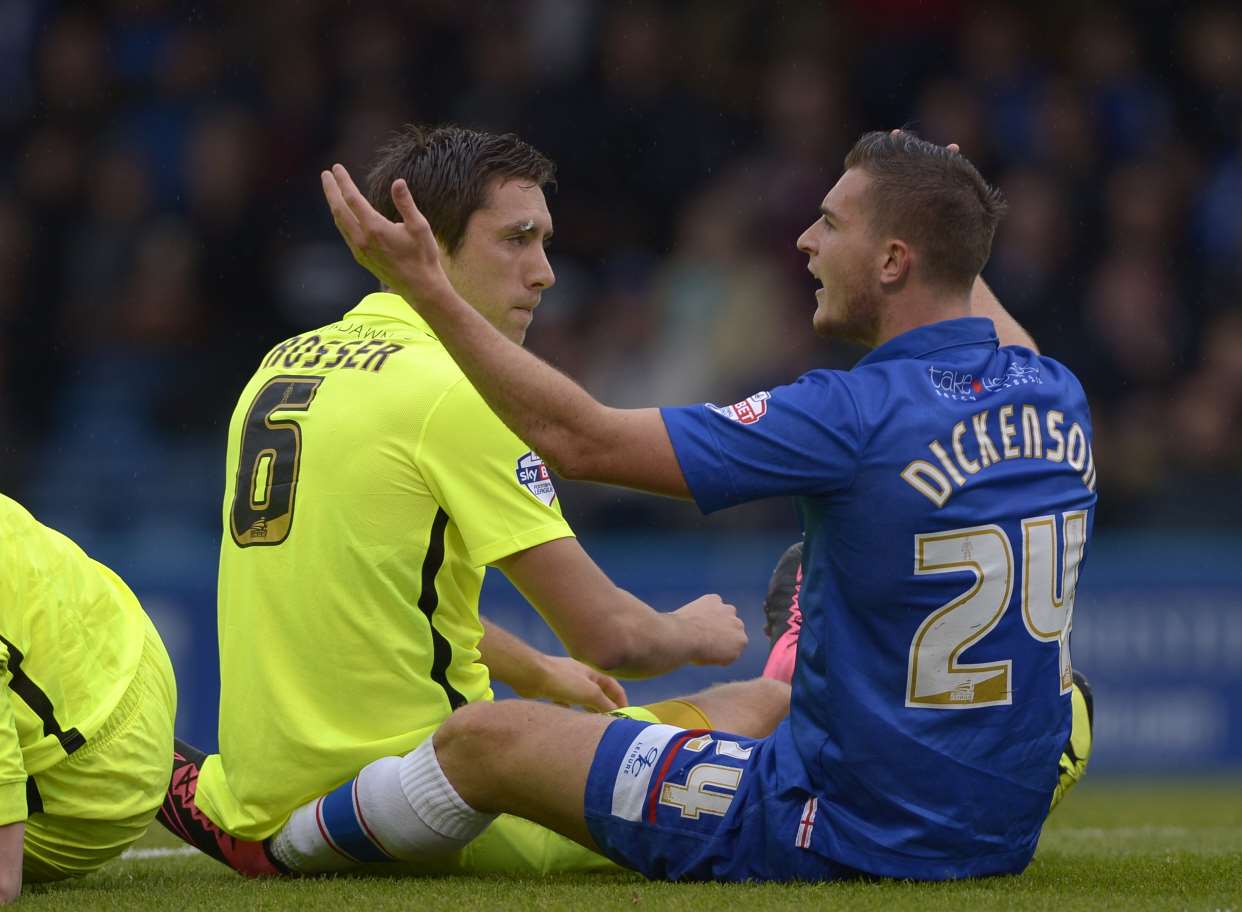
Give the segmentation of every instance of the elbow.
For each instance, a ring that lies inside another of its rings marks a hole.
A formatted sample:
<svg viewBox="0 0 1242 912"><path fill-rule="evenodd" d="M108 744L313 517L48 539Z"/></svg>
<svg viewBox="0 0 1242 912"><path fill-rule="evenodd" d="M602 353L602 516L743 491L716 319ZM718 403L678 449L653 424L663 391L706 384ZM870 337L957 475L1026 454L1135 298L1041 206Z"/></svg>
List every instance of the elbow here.
<svg viewBox="0 0 1242 912"><path fill-rule="evenodd" d="M544 440L540 441L539 455L558 476L567 480L581 480L594 481L605 480L605 469L609 456L615 448L615 434L610 432L611 422L610 411L601 406L597 412L591 412L580 420L559 426L554 430L549 426Z"/></svg>
<svg viewBox="0 0 1242 912"><path fill-rule="evenodd" d="M609 629L602 631L588 643L582 644L582 647L571 650L574 658L604 672L611 674L624 673L626 669L634 665L637 651L634 638L626 630Z"/></svg>
<svg viewBox="0 0 1242 912"><path fill-rule="evenodd" d="M554 474L563 480L582 480L583 476L579 462L563 453L547 453L539 452L540 457Z"/></svg>
<svg viewBox="0 0 1242 912"><path fill-rule="evenodd" d="M589 480L590 475L588 453L570 434L547 442L546 451L540 450L539 455L557 476L566 480Z"/></svg>

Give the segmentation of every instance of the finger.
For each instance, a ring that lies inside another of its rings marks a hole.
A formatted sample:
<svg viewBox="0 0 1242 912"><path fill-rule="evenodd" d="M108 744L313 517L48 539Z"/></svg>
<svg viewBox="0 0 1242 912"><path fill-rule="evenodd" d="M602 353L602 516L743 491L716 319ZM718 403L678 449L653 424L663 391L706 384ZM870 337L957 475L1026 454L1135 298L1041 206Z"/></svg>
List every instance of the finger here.
<svg viewBox="0 0 1242 912"><path fill-rule="evenodd" d="M948 151L955 154L960 154L960 146L956 143L950 143L947 147Z"/></svg>
<svg viewBox="0 0 1242 912"><path fill-rule="evenodd" d="M333 172L324 170L321 174L321 184L337 229L352 247L361 238L361 230L356 218L343 199L337 179Z"/></svg>
<svg viewBox="0 0 1242 912"><path fill-rule="evenodd" d="M613 708L617 708L629 705L626 692L620 683L611 676L600 674L598 682L602 691L614 704Z"/></svg>
<svg viewBox="0 0 1242 912"><path fill-rule="evenodd" d="M589 686L585 689L583 694L576 702L583 707L596 712L609 712L616 708L616 705L603 690L599 687L597 682L591 682L593 686Z"/></svg>
<svg viewBox="0 0 1242 912"><path fill-rule="evenodd" d="M407 183L404 179L397 179L391 187L391 195L397 210L407 227L420 227L425 219L417 207Z"/></svg>
<svg viewBox="0 0 1242 912"><path fill-rule="evenodd" d="M380 222L386 222L383 216L376 212L358 189L344 166L338 163L333 166L332 171L339 185L342 196L348 208L356 218L361 228L365 231L376 226Z"/></svg>

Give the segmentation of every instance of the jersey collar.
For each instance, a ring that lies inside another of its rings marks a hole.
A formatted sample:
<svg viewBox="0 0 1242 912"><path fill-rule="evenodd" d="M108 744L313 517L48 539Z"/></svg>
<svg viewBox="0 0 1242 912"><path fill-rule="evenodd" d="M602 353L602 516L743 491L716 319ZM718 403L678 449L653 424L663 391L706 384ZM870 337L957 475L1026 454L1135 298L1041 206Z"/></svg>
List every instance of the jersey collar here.
<svg viewBox="0 0 1242 912"><path fill-rule="evenodd" d="M365 314L378 316L406 324L438 341L437 337L421 315L416 312L401 296L390 292L374 292L366 296L344 316L349 317Z"/></svg>
<svg viewBox="0 0 1242 912"><path fill-rule="evenodd" d="M908 331L893 338L873 350L857 362L856 367L891 360L924 358L948 349L989 345L994 349L1000 346L992 321L985 317L966 317L937 322Z"/></svg>

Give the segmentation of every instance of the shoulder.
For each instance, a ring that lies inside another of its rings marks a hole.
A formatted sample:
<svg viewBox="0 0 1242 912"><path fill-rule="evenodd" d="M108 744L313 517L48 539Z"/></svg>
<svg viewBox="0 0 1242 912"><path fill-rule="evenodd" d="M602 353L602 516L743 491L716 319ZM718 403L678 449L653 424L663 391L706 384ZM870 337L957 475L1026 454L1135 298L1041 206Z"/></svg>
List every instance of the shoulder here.
<svg viewBox="0 0 1242 912"><path fill-rule="evenodd" d="M1037 354L1028 349L1014 347L1010 347L1006 350L1014 353L1015 362L1024 362L1033 366L1037 365L1042 373L1054 380L1080 392L1083 390L1081 382L1069 367L1063 363L1049 356Z"/></svg>
<svg viewBox="0 0 1242 912"><path fill-rule="evenodd" d="M1050 395L1057 396L1069 402L1082 404L1085 409L1087 396L1080 380L1067 365L1055 359L1018 346L1009 346L1000 350L1006 357L1006 382L1015 386L1039 384Z"/></svg>
<svg viewBox="0 0 1242 912"><path fill-rule="evenodd" d="M469 380L454 366L457 375L445 374L437 378L435 399L429 403L419 441L419 453L436 452L463 460L487 458L504 455L507 460L516 451L526 452L529 448L499 419Z"/></svg>

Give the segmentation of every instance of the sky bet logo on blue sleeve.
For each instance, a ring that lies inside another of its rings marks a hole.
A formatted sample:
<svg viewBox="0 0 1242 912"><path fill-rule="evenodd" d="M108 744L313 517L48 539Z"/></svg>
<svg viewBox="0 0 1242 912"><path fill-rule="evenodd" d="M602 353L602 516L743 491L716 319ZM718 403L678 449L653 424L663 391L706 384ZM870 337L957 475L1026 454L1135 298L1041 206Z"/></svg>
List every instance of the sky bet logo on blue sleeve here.
<svg viewBox="0 0 1242 912"><path fill-rule="evenodd" d="M557 496L548 470L539 456L532 451L527 453L518 459L517 463L516 474L517 481L539 500L549 507Z"/></svg>

